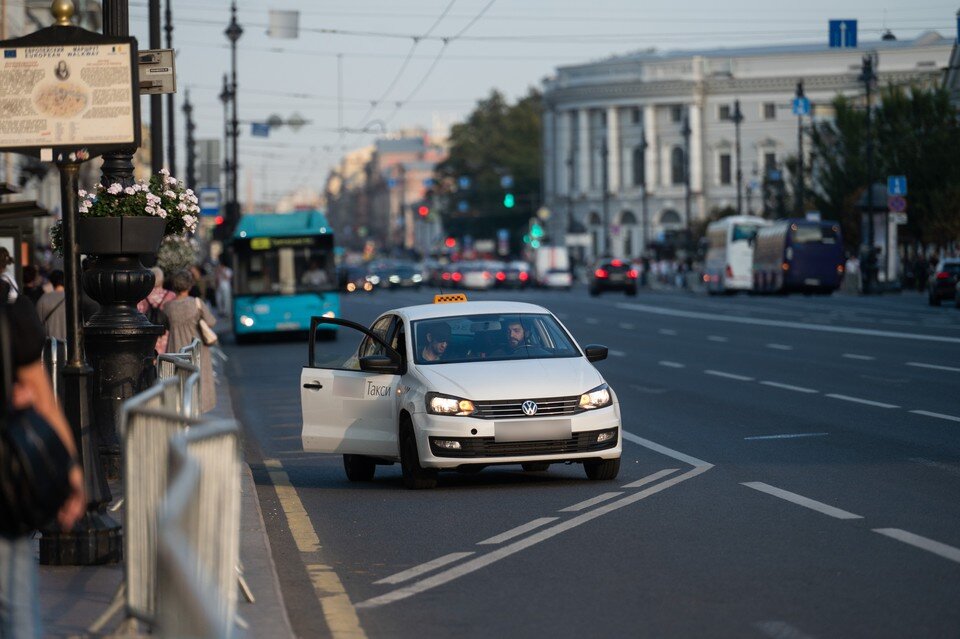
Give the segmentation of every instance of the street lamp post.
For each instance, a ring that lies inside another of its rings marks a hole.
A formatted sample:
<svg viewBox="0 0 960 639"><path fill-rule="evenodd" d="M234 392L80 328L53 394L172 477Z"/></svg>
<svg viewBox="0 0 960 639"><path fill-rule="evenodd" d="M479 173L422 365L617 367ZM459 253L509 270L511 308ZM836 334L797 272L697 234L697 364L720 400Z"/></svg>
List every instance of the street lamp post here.
<svg viewBox="0 0 960 639"><path fill-rule="evenodd" d="M153 93L150 97L150 125L151 141L150 145L151 161L151 169L153 173L159 172L164 167L163 156L163 110L162 95ZM156 50L161 48L161 17L160 0L149 0L148 5L149 21L149 45L151 49Z"/></svg>
<svg viewBox="0 0 960 639"><path fill-rule="evenodd" d="M223 163L224 183L224 189L223 193L227 200L227 219L232 213L230 206L230 201L233 190L231 184L233 173L232 168L230 138L231 134L229 110L232 98L232 94L226 73L224 74L222 88L219 98L223 105L224 129L224 159ZM230 223L223 225L230 228Z"/></svg>
<svg viewBox="0 0 960 639"><path fill-rule="evenodd" d="M639 146L639 152L641 186L642 192L641 196L642 212L642 228L643 246L640 254L646 253L649 242L649 229L647 181L645 159L648 146L645 134L645 129L641 127L641 136Z"/></svg>
<svg viewBox="0 0 960 639"><path fill-rule="evenodd" d="M608 161L609 152L605 136L600 147L601 162L602 173L601 177L602 199L603 233L603 255L612 255L610 248L611 246L608 209L609 205L608 172L609 172Z"/></svg>
<svg viewBox="0 0 960 639"><path fill-rule="evenodd" d="M803 132L803 115L798 111L798 142L797 179L795 209L795 213L798 217L803 215L805 192L804 163ZM803 82L801 81L797 83L795 98L799 101L805 98Z"/></svg>
<svg viewBox="0 0 960 639"><path fill-rule="evenodd" d="M196 168L195 139L194 135L195 127L192 116L193 110L193 106L190 101L189 94L187 90L182 108L185 118L185 124L186 138L185 142L186 150L186 168L185 181L187 188L196 190Z"/></svg>
<svg viewBox="0 0 960 639"><path fill-rule="evenodd" d="M872 293L875 287L877 270L872 262L876 259L874 250L875 240L873 217L873 195L874 149L872 129L872 86L877 78L875 72L875 61L873 55L868 53L863 56L861 74L858 79L864 83L866 102L866 154L867 186L866 202L867 206L866 251L863 270L864 283L863 287L864 293Z"/></svg>
<svg viewBox="0 0 960 639"><path fill-rule="evenodd" d="M740 102L738 98L734 103L734 110L731 118L735 126L735 143L736 165L737 212L738 216L742 214L743 182L741 152L741 124L744 119L740 106Z"/></svg>
<svg viewBox="0 0 960 639"><path fill-rule="evenodd" d="M691 218L691 196L690 173L690 137L692 132L689 123L689 116L685 115L683 121L681 132L684 142L683 173L683 178L685 190L685 214L686 242L688 246L692 239Z"/></svg>
<svg viewBox="0 0 960 639"><path fill-rule="evenodd" d="M172 92L167 95L167 114L168 118L167 123L168 127L167 138L168 142L167 149L167 153L168 169L172 175L178 175L176 163L175 120L175 96ZM171 0L166 0L165 5L165 18L166 48L173 49L173 31L174 29L172 21Z"/></svg>
<svg viewBox="0 0 960 639"><path fill-rule="evenodd" d="M231 48L231 67L230 98L232 110L230 126L230 135L232 139L232 161L230 165L230 189L227 213L229 228L233 228L239 220L238 177L238 167L239 163L238 148L239 125L237 113L237 95L238 91L237 76L237 42L243 34L243 30L237 21L236 1L232 0L231 5L231 20L224 33L230 42Z"/></svg>

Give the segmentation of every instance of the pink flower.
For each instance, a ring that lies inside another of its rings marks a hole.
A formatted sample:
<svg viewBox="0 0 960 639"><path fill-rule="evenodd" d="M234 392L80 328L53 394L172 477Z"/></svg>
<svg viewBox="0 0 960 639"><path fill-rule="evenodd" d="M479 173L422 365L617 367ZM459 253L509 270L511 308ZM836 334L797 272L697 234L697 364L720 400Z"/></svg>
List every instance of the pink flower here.
<svg viewBox="0 0 960 639"><path fill-rule="evenodd" d="M115 195L119 194L123 189L122 185L118 183L113 183L106 189L109 194Z"/></svg>
<svg viewBox="0 0 960 639"><path fill-rule="evenodd" d="M190 215L184 215L183 218L184 224L192 229L196 223L196 218Z"/></svg>
<svg viewBox="0 0 960 639"><path fill-rule="evenodd" d="M133 187L127 187L123 189L123 192L127 194L128 195L134 195L136 192Z"/></svg>

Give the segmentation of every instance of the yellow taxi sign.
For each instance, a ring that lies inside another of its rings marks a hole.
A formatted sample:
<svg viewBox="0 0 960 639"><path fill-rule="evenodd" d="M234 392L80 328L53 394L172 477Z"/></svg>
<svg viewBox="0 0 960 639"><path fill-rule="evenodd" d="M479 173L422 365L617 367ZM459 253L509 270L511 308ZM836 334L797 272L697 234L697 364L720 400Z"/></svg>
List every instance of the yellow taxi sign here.
<svg viewBox="0 0 960 639"><path fill-rule="evenodd" d="M451 303L468 302L466 294L442 294L440 295L435 295L433 304Z"/></svg>

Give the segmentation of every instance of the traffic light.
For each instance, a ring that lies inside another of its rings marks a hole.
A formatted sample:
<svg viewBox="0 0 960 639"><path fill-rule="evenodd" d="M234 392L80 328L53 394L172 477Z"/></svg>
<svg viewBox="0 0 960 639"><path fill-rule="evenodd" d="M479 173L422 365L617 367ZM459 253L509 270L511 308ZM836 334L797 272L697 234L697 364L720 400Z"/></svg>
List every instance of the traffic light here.
<svg viewBox="0 0 960 639"><path fill-rule="evenodd" d="M447 248L454 248L456 245L456 241L454 237L447 237L444 243Z"/></svg>
<svg viewBox="0 0 960 639"><path fill-rule="evenodd" d="M430 211L429 207L425 205L420 205L417 210L418 213L420 217L426 217L429 215Z"/></svg>
<svg viewBox="0 0 960 639"><path fill-rule="evenodd" d="M539 222L533 221L530 227L530 237L535 240L541 239L544 235L544 231L542 227Z"/></svg>
<svg viewBox="0 0 960 639"><path fill-rule="evenodd" d="M215 218L215 223L218 227L224 223L224 216L218 214Z"/></svg>
<svg viewBox="0 0 960 639"><path fill-rule="evenodd" d="M503 202L504 207L510 209L514 208L515 204L515 195L509 192L504 195Z"/></svg>

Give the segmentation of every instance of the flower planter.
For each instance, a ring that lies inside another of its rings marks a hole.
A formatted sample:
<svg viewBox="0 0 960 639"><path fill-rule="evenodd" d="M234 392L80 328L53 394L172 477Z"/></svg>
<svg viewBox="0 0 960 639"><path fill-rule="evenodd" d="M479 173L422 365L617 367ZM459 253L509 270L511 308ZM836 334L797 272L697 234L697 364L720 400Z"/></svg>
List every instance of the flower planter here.
<svg viewBox="0 0 960 639"><path fill-rule="evenodd" d="M167 220L156 217L138 216L127 216L123 217L91 217L78 219L77 228L77 242L81 254L104 256L109 255L132 255L156 253L163 238Z"/></svg>

